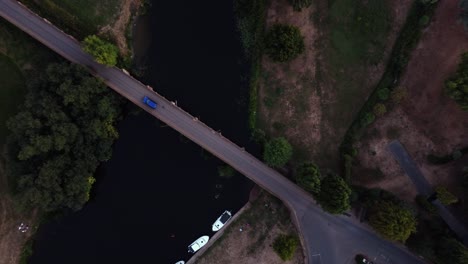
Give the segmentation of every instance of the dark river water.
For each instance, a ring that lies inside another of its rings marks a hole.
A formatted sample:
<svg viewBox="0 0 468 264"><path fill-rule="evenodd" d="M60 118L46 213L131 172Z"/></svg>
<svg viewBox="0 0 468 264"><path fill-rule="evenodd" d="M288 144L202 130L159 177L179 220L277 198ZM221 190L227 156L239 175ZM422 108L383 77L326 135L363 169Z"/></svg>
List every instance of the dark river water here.
<svg viewBox="0 0 468 264"><path fill-rule="evenodd" d="M252 183L240 174L228 180L218 176L217 166L224 164L167 126L142 111L139 115L130 115L119 124L120 137L115 145L112 159L101 166L90 202L80 211L44 224L39 230L30 264L68 264L139 263L170 264L182 259L187 261L191 255L187 253L187 246L201 235L212 235L211 226L215 219L226 209L236 212L246 203ZM154 0L146 18L140 19L135 32L137 60L147 64L147 71L142 79L182 107L237 143L255 152L255 147L249 141L247 126L247 86L242 77L246 71L241 62L240 42L236 31L231 1L210 0L200 1L187 0L169 1Z"/></svg>

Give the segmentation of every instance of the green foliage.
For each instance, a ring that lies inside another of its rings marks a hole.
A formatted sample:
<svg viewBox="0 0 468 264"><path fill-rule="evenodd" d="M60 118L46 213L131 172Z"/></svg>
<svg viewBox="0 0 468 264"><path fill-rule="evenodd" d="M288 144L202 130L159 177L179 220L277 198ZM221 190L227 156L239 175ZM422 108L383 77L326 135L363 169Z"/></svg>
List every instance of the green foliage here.
<svg viewBox="0 0 468 264"><path fill-rule="evenodd" d="M99 38L98 36L94 35L90 35L84 39L83 43L83 47L84 51L90 54L94 57L96 61L107 66L115 66L117 62L118 54L118 50L116 46Z"/></svg>
<svg viewBox="0 0 468 264"><path fill-rule="evenodd" d="M320 191L320 177L321 179L319 168L315 165L311 163L303 163L298 169L296 178L297 180L298 185L315 195L317 195Z"/></svg>
<svg viewBox="0 0 468 264"><path fill-rule="evenodd" d="M458 198L450 192L445 187L441 186L436 186L435 189L437 199L443 204L445 205L449 205L457 202L458 200Z"/></svg>
<svg viewBox="0 0 468 264"><path fill-rule="evenodd" d="M464 264L468 264L468 250L463 244L452 238L444 238L440 244L439 243L438 253L441 263L449 263Z"/></svg>
<svg viewBox="0 0 468 264"><path fill-rule="evenodd" d="M415 198L416 203L424 210L429 213L434 215L437 214L437 208L431 203L430 203L424 195L417 195Z"/></svg>
<svg viewBox="0 0 468 264"><path fill-rule="evenodd" d="M404 242L407 240L412 233L416 232L416 227L417 223L416 219L410 210L394 202L390 201L380 201L374 206L371 214L369 220L370 225L385 238L390 240Z"/></svg>
<svg viewBox="0 0 468 264"><path fill-rule="evenodd" d="M391 93L391 98L394 103L400 103L405 97L406 99L407 94L406 90L401 87L398 87L394 89L393 90Z"/></svg>
<svg viewBox="0 0 468 264"><path fill-rule="evenodd" d="M288 2L292 5L294 10L296 11L300 11L304 8L305 8L309 7L312 3L312 0L288 0Z"/></svg>
<svg viewBox="0 0 468 264"><path fill-rule="evenodd" d="M320 192L317 199L324 210L333 214L340 214L350 209L350 202L349 198L351 194L351 190L345 181L341 177L334 175L329 175L322 179L320 187Z"/></svg>
<svg viewBox="0 0 468 264"><path fill-rule="evenodd" d="M384 115L387 111L387 110L384 104L380 103L379 103L375 105L373 109L373 114L374 112L375 116L379 116L377 117Z"/></svg>
<svg viewBox="0 0 468 264"><path fill-rule="evenodd" d="M383 88L378 90L377 91L377 95L380 100L384 101L388 99L390 95L390 90L387 88Z"/></svg>
<svg viewBox="0 0 468 264"><path fill-rule="evenodd" d="M219 166L218 167L218 175L221 177L226 178L230 178L234 176L235 174L235 170L230 166L226 164L227 165Z"/></svg>
<svg viewBox="0 0 468 264"><path fill-rule="evenodd" d="M429 24L430 20L431 19L427 16L422 16L419 22L419 24L422 26L427 26Z"/></svg>
<svg viewBox="0 0 468 264"><path fill-rule="evenodd" d="M265 39L265 52L273 61L278 62L285 62L293 59L303 52L305 48L304 43L304 39L300 32L299 28L291 25L279 24L275 24L268 32Z"/></svg>
<svg viewBox="0 0 468 264"><path fill-rule="evenodd" d="M118 98L111 94L104 84L87 73L85 69L75 65L63 64L51 64L47 69L47 73L36 81L26 98L20 112L14 117L9 120L7 125L11 132L9 151L17 168L14 172L15 179L14 186L16 196L23 207L39 207L45 211L53 211L64 208L78 210L89 198L89 193L94 180L92 176L100 162L110 159L112 151L112 144L118 136L115 126L116 121L120 116L120 104Z"/></svg>
<svg viewBox="0 0 468 264"><path fill-rule="evenodd" d="M447 95L458 103L462 110L468 111L468 53L464 53L462 56L462 60L458 67L458 69L454 76L448 79L445 84L446 88L445 90Z"/></svg>
<svg viewBox="0 0 468 264"><path fill-rule="evenodd" d="M270 166L277 167L281 167L285 165L291 158L293 152L292 147L286 139L282 137L278 137L280 138L275 138L271 140L265 144L265 149L263 155L265 162Z"/></svg>
<svg viewBox="0 0 468 264"><path fill-rule="evenodd" d="M364 128L365 127L373 123L375 119L375 115L372 113L366 113L363 117L363 119L361 120L361 124Z"/></svg>
<svg viewBox="0 0 468 264"><path fill-rule="evenodd" d="M299 242L298 238L296 236L290 235L279 235L275 240L273 244L273 248L275 252L279 255L282 260L285 261L291 260L298 246Z"/></svg>
<svg viewBox="0 0 468 264"><path fill-rule="evenodd" d="M344 162L345 174L344 178L348 183L351 179L352 173L352 168L353 156L346 154L342 157L344 158Z"/></svg>
<svg viewBox="0 0 468 264"><path fill-rule="evenodd" d="M28 264L28 261L31 256L32 256L33 252L33 246L34 242L33 238L29 238L25 244L24 244L20 255L19 264Z"/></svg>
<svg viewBox="0 0 468 264"><path fill-rule="evenodd" d="M248 122L250 130L253 131L256 129L257 113L258 102L257 93L259 82L259 78L261 70L261 59L263 52L263 44L266 10L266 0L234 0L234 8L237 19L237 28L239 31L243 49L248 65L250 64L249 87L249 110Z"/></svg>

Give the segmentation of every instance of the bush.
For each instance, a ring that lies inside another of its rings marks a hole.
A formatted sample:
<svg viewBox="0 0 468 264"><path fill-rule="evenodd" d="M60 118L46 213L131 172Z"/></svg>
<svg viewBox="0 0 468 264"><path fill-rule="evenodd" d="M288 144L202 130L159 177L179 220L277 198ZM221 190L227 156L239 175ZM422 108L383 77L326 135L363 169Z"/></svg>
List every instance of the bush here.
<svg viewBox="0 0 468 264"><path fill-rule="evenodd" d="M275 62L285 62L293 59L303 52L305 48L304 43L304 39L300 32L298 28L294 26L281 24L276 24L269 30L266 36L265 51L268 56Z"/></svg>
<svg viewBox="0 0 468 264"><path fill-rule="evenodd" d="M380 116L384 115L387 111L387 110L384 104L380 103L379 103L375 105L373 109L373 113L377 116Z"/></svg>
<svg viewBox="0 0 468 264"><path fill-rule="evenodd" d="M373 206L369 220L369 224L378 232L387 239L395 241L405 242L409 237L412 233L416 232L416 226L417 222L415 217L409 209L405 208L397 203L392 201L380 201Z"/></svg>
<svg viewBox="0 0 468 264"><path fill-rule="evenodd" d="M463 111L468 111L468 53L462 54L462 60L458 67L458 69L455 75L447 80L445 84L446 88L445 91L448 96L457 102Z"/></svg>
<svg viewBox="0 0 468 264"><path fill-rule="evenodd" d="M390 94L390 90L387 88L382 88L377 91L378 98L383 101L385 101L389 98Z"/></svg>
<svg viewBox="0 0 468 264"><path fill-rule="evenodd" d="M449 205L457 202L458 200L458 198L450 192L444 187L442 186L436 186L435 189L437 199L443 204L445 205Z"/></svg>
<svg viewBox="0 0 468 264"><path fill-rule="evenodd" d="M363 127L365 127L373 123L375 119L375 115L372 113L366 113L361 121L362 128Z"/></svg>
<svg viewBox="0 0 468 264"><path fill-rule="evenodd" d="M94 35L90 35L84 39L83 43L83 47L84 51L88 53L94 57L97 62L103 64L107 66L115 66L117 62L118 54L118 50L116 46L99 38L98 36Z"/></svg>
<svg viewBox="0 0 468 264"><path fill-rule="evenodd" d="M284 262L292 259L297 248L299 243L299 241L297 237L292 235L279 235L275 240L273 244L273 248L274 250Z"/></svg>
<svg viewBox="0 0 468 264"><path fill-rule="evenodd" d="M391 93L391 98L394 103L400 103L405 97L406 99L407 93L405 89L401 87L396 87Z"/></svg>
<svg viewBox="0 0 468 264"><path fill-rule="evenodd" d="M280 137L271 140L265 144L265 148L264 152L263 157L265 161L269 166L276 167L282 167L291 159L292 155L292 147L286 139L282 137Z"/></svg>
<svg viewBox="0 0 468 264"><path fill-rule="evenodd" d="M330 175L321 180L320 192L317 199L324 210L333 214L341 214L346 211L350 209L350 203L349 199L352 191L343 178L334 175Z"/></svg>
<svg viewBox="0 0 468 264"><path fill-rule="evenodd" d="M303 9L301 8L306 8L308 7L312 4L312 0L288 0L288 2L292 5L294 10L296 11L300 11Z"/></svg>
<svg viewBox="0 0 468 264"><path fill-rule="evenodd" d="M320 172L317 166L311 163L304 163L298 168L297 177L297 182L299 186L300 186L309 192L315 195L317 195L320 191Z"/></svg>
<svg viewBox="0 0 468 264"><path fill-rule="evenodd" d="M416 203L424 210L429 213L432 214L436 214L437 212L437 208L431 203L430 203L424 195L417 195L415 198Z"/></svg>
<svg viewBox="0 0 468 264"><path fill-rule="evenodd" d="M431 19L427 16L422 16L419 22L419 23L421 26L425 26L429 24L430 20Z"/></svg>

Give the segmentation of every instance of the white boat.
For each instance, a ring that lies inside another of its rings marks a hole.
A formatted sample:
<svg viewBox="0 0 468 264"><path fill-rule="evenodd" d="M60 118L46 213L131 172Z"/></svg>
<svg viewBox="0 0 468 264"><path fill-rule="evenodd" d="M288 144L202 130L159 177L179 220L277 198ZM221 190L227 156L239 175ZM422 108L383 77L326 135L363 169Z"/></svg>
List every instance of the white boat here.
<svg viewBox="0 0 468 264"><path fill-rule="evenodd" d="M209 239L209 236L202 236L196 240L191 244L188 247L188 252L190 253L194 253L196 252L204 246L205 246Z"/></svg>
<svg viewBox="0 0 468 264"><path fill-rule="evenodd" d="M185 261L179 261L174 264L185 264Z"/></svg>
<svg viewBox="0 0 468 264"><path fill-rule="evenodd" d="M230 220L232 216L231 212L226 210L215 222L212 227L212 231L216 232L217 231L221 229L225 224L228 220Z"/></svg>

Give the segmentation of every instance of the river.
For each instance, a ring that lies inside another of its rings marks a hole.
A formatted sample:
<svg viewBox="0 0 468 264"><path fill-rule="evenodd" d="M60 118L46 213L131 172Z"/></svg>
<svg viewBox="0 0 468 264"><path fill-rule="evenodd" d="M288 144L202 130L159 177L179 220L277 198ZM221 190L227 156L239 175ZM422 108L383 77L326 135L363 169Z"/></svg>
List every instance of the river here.
<svg viewBox="0 0 468 264"><path fill-rule="evenodd" d="M252 183L242 175L227 179L218 176L217 167L224 164L181 135L142 111L137 115L129 115L119 125L120 137L114 147L112 159L100 167L90 202L80 211L43 224L39 230L30 264L96 264L143 263L170 264L180 260L188 260L187 246L201 235L212 235L211 226L215 219L226 209L236 212L247 202ZM191 113L235 142L255 152L255 147L249 140L247 124L247 89L245 77L246 67L242 65L240 41L236 32L232 2L216 0L196 1L187 0L170 1L154 0L147 16L139 19L135 31L135 52L138 63L147 63L146 74L141 79Z"/></svg>

